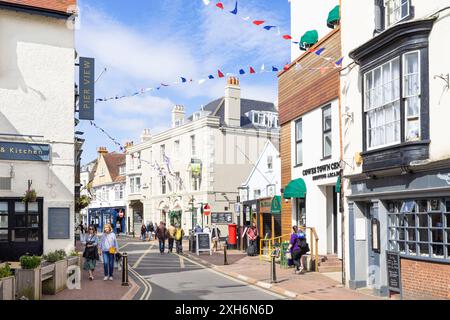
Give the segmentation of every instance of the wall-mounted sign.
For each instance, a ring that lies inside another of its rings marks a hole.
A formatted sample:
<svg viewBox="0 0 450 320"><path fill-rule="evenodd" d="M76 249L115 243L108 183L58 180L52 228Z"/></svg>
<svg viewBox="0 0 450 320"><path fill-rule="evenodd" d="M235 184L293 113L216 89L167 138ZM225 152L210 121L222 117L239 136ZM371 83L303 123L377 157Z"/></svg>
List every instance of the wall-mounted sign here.
<svg viewBox="0 0 450 320"><path fill-rule="evenodd" d="M232 220L233 216L232 213L212 213L211 216L211 223L214 224L231 224L233 219Z"/></svg>
<svg viewBox="0 0 450 320"><path fill-rule="evenodd" d="M79 62L79 118L82 120L94 120L95 92L95 59L91 58L80 57Z"/></svg>
<svg viewBox="0 0 450 320"><path fill-rule="evenodd" d="M48 208L48 239L70 239L70 208Z"/></svg>
<svg viewBox="0 0 450 320"><path fill-rule="evenodd" d="M398 253L394 252L387 251L386 254L387 271L388 281L389 290L401 293L401 280L400 261L400 257Z"/></svg>
<svg viewBox="0 0 450 320"><path fill-rule="evenodd" d="M323 165L308 169L303 170L303 176L305 177L311 175L313 176L313 181L315 181L329 178L338 177L340 176L340 164L341 163L337 162L336 163L326 164L328 165Z"/></svg>
<svg viewBox="0 0 450 320"><path fill-rule="evenodd" d="M0 141L0 160L7 160L30 161L37 161L50 162L50 145L46 144L30 144L26 143L6 142Z"/></svg>

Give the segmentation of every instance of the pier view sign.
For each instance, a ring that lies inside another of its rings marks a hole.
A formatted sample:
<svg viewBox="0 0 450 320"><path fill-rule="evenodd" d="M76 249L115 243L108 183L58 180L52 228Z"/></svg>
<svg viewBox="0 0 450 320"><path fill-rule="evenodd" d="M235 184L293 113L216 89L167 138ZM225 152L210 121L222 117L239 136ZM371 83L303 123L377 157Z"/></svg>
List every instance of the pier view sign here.
<svg viewBox="0 0 450 320"><path fill-rule="evenodd" d="M7 142L0 141L0 160L7 160L30 161L35 161L50 162L50 145L46 144L31 144L27 143Z"/></svg>
<svg viewBox="0 0 450 320"><path fill-rule="evenodd" d="M80 67L79 68L79 120L94 120L95 93L95 59L91 58L80 57L79 62Z"/></svg>

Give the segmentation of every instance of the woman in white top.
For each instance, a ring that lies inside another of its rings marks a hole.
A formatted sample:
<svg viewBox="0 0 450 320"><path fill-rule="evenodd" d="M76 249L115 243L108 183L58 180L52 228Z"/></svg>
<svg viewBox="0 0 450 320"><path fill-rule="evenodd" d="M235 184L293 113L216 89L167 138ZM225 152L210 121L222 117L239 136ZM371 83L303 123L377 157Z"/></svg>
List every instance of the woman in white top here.
<svg viewBox="0 0 450 320"><path fill-rule="evenodd" d="M100 244L99 248L102 256L103 256L104 270L104 281L108 280L113 281L113 277L114 263L115 254L119 251L117 240L115 235L112 231L112 227L109 223L104 226L104 232L101 238Z"/></svg>

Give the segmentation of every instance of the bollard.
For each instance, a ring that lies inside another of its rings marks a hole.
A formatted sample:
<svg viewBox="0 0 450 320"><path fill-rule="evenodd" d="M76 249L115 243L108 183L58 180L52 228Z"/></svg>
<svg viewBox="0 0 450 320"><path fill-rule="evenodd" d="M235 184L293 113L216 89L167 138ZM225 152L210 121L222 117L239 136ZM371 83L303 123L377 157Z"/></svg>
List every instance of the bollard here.
<svg viewBox="0 0 450 320"><path fill-rule="evenodd" d="M271 272L271 281L269 282L273 283L277 283L276 270L276 266L275 257L273 256L272 255Z"/></svg>
<svg viewBox="0 0 450 320"><path fill-rule="evenodd" d="M228 265L227 256L227 242L224 246L224 265Z"/></svg>
<svg viewBox="0 0 450 320"><path fill-rule="evenodd" d="M128 255L127 253L123 253L122 260L122 286L129 286L128 279Z"/></svg>

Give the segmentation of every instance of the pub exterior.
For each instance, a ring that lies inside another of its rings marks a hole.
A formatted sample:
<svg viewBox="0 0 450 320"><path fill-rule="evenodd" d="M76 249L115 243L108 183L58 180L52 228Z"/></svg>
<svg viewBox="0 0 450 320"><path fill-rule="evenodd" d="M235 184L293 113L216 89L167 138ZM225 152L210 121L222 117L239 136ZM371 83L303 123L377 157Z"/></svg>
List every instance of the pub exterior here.
<svg viewBox="0 0 450 320"><path fill-rule="evenodd" d="M74 126L74 31L67 27L67 20L70 15L68 8L77 2L74 0L57 1L0 1L0 19L2 23L0 37L0 126L0 261L17 261L20 256L27 253L38 255L60 249L70 252L74 244L74 173L75 169Z"/></svg>
<svg viewBox="0 0 450 320"><path fill-rule="evenodd" d="M341 75L342 103L344 108L345 184L344 189L346 197L345 211L347 232L346 273L347 284L352 288L368 287L376 294L383 296L399 295L402 299L449 299L450 261L450 145L448 141L448 125L450 97L448 93L448 74L450 70L450 42L447 37L450 24L448 16L450 1L371 1L369 6L365 1L353 0L346 3L342 8L342 17L346 22L342 29L342 46L345 57L344 70ZM368 18L365 24L358 23L354 18L354 11Z"/></svg>

